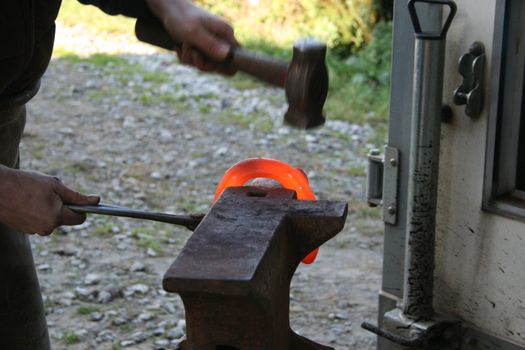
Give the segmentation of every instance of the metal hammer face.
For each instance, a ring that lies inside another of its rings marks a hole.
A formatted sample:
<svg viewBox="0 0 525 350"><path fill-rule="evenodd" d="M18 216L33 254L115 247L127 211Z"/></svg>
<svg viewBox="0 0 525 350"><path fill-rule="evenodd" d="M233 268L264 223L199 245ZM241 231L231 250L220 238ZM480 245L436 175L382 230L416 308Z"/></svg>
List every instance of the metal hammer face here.
<svg viewBox="0 0 525 350"><path fill-rule="evenodd" d="M326 45L314 39L301 39L294 44L292 61L288 63L279 59L263 56L238 48L232 48L229 64L231 68L243 72L275 86L284 87L289 107L285 115L285 121L292 126L303 129L313 128L324 124L325 120L322 111L327 96L329 79L325 61L326 57Z"/></svg>
<svg viewBox="0 0 525 350"><path fill-rule="evenodd" d="M305 129L316 127L324 124L325 118L322 111L327 96L329 80L327 68L325 63L326 55L326 45L313 39L303 39L296 42L294 46L292 60L288 68L285 89L289 107L285 115L285 121L294 126Z"/></svg>

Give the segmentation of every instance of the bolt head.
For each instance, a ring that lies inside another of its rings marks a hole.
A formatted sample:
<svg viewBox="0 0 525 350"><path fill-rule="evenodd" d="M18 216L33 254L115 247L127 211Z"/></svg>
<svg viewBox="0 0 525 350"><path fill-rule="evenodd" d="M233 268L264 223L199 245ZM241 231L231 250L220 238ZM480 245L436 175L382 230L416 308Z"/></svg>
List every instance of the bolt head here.
<svg viewBox="0 0 525 350"><path fill-rule="evenodd" d="M391 205L387 207L387 210L390 215L394 215L396 212L396 207L393 205Z"/></svg>
<svg viewBox="0 0 525 350"><path fill-rule="evenodd" d="M397 165L397 160L395 158L391 158L389 161L391 166L396 167Z"/></svg>

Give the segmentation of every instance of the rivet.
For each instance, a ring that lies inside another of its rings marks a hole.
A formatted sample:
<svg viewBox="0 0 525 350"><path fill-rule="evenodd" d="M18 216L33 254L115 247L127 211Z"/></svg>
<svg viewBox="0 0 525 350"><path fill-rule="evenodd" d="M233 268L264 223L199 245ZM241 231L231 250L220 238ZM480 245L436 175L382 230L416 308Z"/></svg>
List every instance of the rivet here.
<svg viewBox="0 0 525 350"><path fill-rule="evenodd" d="M394 215L396 213L396 209L394 205L391 205L387 207L387 210L390 215Z"/></svg>
<svg viewBox="0 0 525 350"><path fill-rule="evenodd" d="M391 166L396 167L397 165L397 160L394 158L392 158L388 161L390 161Z"/></svg>

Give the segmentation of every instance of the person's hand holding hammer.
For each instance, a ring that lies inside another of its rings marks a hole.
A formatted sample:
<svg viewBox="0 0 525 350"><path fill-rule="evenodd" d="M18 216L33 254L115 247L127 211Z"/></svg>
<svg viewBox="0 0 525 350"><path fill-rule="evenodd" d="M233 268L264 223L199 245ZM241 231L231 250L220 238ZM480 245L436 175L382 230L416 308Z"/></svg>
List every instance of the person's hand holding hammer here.
<svg viewBox="0 0 525 350"><path fill-rule="evenodd" d="M226 69L215 63L225 61L232 47L240 46L235 37L233 28L223 19L210 13L186 0L145 0L153 13L161 22L168 33L175 42L181 43L181 45L174 48L177 53L179 58L182 63L194 66L199 69L205 71L216 71L223 74L231 74L235 72Z"/></svg>

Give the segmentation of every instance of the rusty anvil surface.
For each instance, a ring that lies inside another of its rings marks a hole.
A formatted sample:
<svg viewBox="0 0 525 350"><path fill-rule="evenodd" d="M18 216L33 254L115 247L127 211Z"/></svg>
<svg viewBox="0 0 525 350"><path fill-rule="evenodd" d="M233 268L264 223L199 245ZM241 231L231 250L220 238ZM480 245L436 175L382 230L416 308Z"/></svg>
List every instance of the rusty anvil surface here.
<svg viewBox="0 0 525 350"><path fill-rule="evenodd" d="M182 346L184 350L305 350L333 349L309 340L294 333L289 324L289 292L291 279L299 263L308 253L340 232L344 226L347 213L347 203L324 201L299 201L295 199L295 191L279 188L253 187L244 186L227 189L205 217L165 275L163 283L165 291L178 293L183 301L186 313L186 339Z"/></svg>

